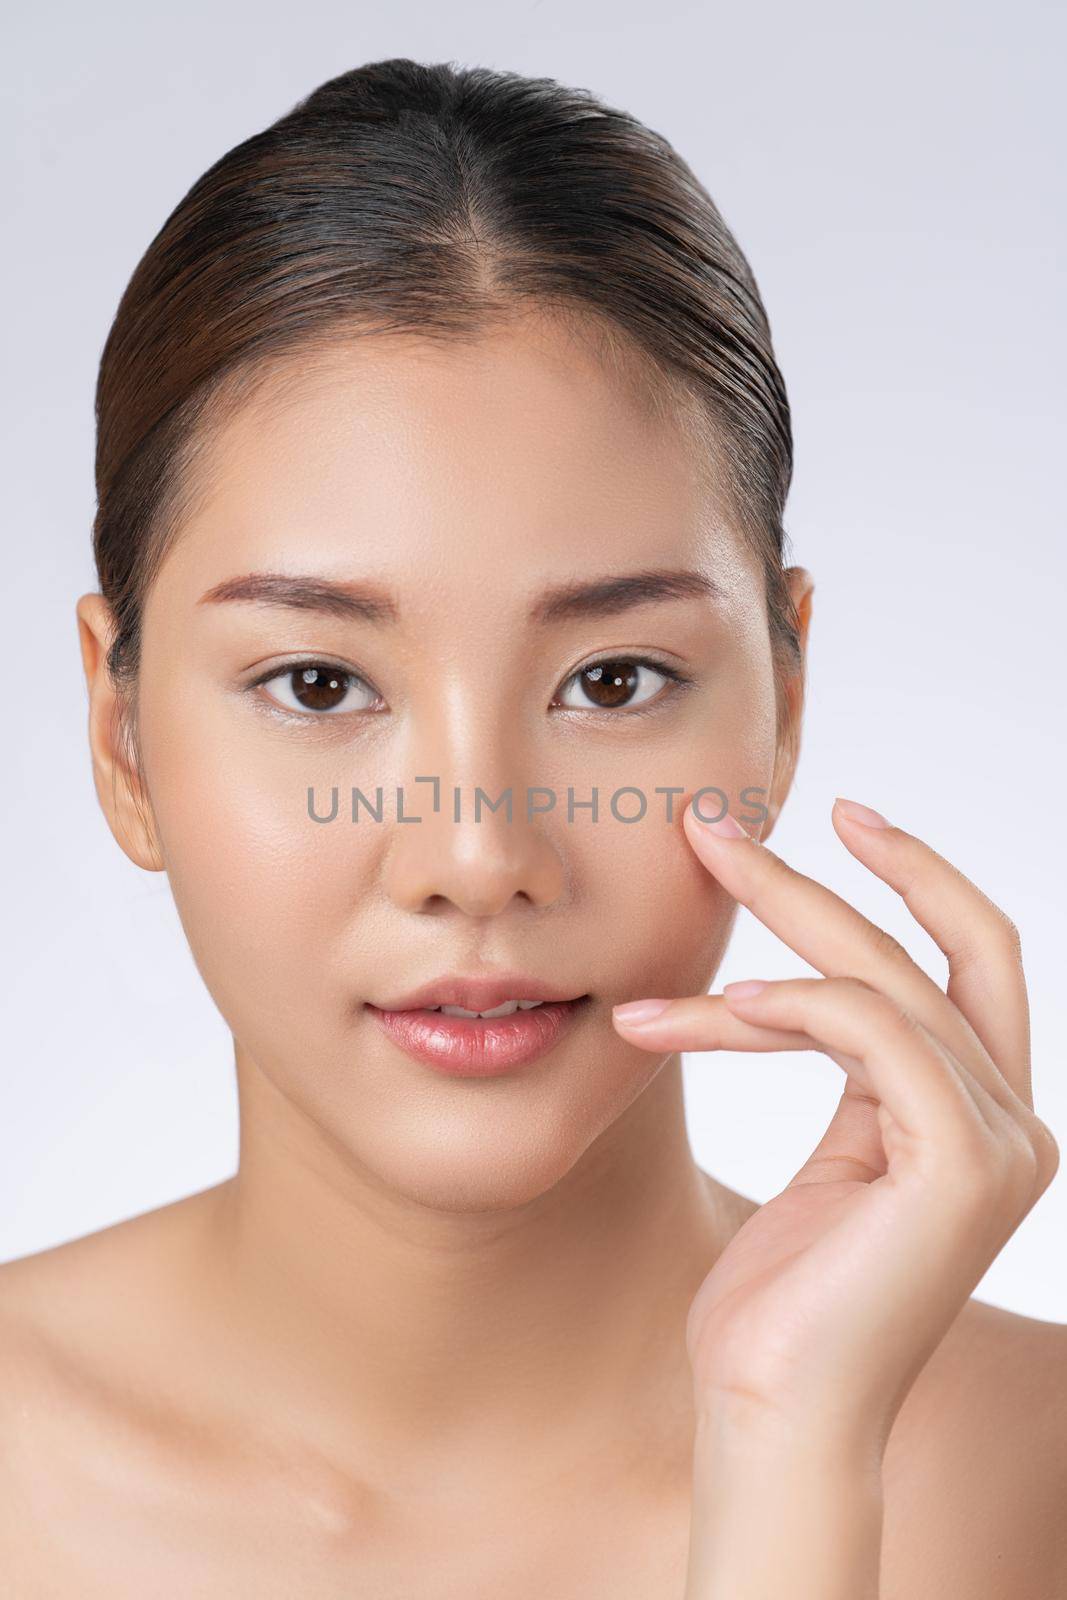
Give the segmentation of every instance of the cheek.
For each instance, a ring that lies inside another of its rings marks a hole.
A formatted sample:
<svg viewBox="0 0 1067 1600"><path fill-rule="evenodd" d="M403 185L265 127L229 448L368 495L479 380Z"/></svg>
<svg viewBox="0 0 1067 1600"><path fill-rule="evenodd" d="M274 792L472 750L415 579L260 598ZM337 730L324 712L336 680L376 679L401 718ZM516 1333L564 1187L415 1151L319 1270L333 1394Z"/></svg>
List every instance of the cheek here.
<svg viewBox="0 0 1067 1600"><path fill-rule="evenodd" d="M699 993L709 984L722 960L738 906L696 856L683 830L682 815L693 794L702 790L701 810L712 817L726 808L755 828L761 803L766 805L774 765L775 735L773 708L767 709L768 694L739 698L692 723L659 749L633 747L624 758L595 760L600 798L600 818L596 825L559 830L581 856L577 877L592 912L591 938L611 941L614 964L627 997ZM638 789L647 803L642 816L639 796L627 793L618 798L619 813L639 820L622 824L611 815L610 794L623 787Z"/></svg>
<svg viewBox="0 0 1067 1600"><path fill-rule="evenodd" d="M265 1012L279 1025L295 1011L307 1012L324 992L330 947L373 871L374 833L343 825L345 793L339 794L339 820L332 825L317 825L308 814L307 788L314 786L318 813L326 815L338 763L320 754L287 747L279 736L208 702L196 716L187 707L167 706L165 693L143 698L142 735L146 776L173 897L196 964L224 1017L236 1033L251 1010L261 1031Z"/></svg>
<svg viewBox="0 0 1067 1600"><path fill-rule="evenodd" d="M698 993L707 986L722 958L737 906L697 858L684 833L680 816L689 792L675 798L672 823L666 823L665 799L659 795L642 821L626 827L611 822L606 828L589 830L587 869L596 938L609 940L621 990L613 999Z"/></svg>

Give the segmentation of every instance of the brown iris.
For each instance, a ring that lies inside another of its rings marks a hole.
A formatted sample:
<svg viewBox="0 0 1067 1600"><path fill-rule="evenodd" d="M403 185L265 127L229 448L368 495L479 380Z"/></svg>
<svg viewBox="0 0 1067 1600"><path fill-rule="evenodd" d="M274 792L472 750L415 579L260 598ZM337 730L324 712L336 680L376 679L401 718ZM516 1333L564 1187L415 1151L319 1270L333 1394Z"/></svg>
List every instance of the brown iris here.
<svg viewBox="0 0 1067 1600"><path fill-rule="evenodd" d="M349 676L339 670L327 667L300 667L293 670L289 676L293 693L297 701L306 709L313 711L326 711L335 709L342 701L350 686Z"/></svg>
<svg viewBox="0 0 1067 1600"><path fill-rule="evenodd" d="M601 661L583 670L579 675L584 690L595 704L606 709L615 708L626 703L637 686L639 673L637 666L631 661L620 659L616 661Z"/></svg>

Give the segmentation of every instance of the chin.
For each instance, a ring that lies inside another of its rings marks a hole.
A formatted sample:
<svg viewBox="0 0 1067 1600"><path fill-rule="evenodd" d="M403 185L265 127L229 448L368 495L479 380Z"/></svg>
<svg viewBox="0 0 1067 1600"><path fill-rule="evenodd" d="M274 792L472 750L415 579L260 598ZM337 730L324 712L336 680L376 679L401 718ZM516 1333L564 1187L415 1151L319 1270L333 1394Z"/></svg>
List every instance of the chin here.
<svg viewBox="0 0 1067 1600"><path fill-rule="evenodd" d="M587 1077L572 1080L577 1090L555 1096L529 1078L517 1094L518 1080L495 1080L484 1095L486 1084L448 1083L449 1095L433 1094L420 1104L408 1099L388 1116L360 1117L359 1131L333 1131L350 1152L354 1164L370 1174L374 1184L427 1209L458 1213L507 1211L529 1205L558 1186L637 1098L663 1063L645 1054L636 1064L634 1077L627 1082L617 1078L609 1091L611 1073L606 1069L604 1096L597 1098ZM619 1067L617 1055L604 1068ZM373 1128L373 1145L366 1139Z"/></svg>

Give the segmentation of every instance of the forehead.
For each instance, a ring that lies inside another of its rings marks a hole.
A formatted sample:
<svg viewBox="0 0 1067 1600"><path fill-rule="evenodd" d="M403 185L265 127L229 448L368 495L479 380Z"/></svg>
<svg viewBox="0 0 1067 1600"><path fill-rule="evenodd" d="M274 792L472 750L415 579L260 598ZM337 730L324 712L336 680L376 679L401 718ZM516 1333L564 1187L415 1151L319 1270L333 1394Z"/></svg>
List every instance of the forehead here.
<svg viewBox="0 0 1067 1600"><path fill-rule="evenodd" d="M528 315L469 340L430 341L407 334L347 334L313 351L289 355L257 374L254 385L208 430L193 469L198 485L172 561L194 581L206 584L240 571L308 569L340 577L377 576L399 586L431 574L507 582L513 593L521 573L539 577L671 561L713 564L720 579L726 566L747 561L731 524L725 480L694 412L654 403L642 367L605 356L603 348L556 320Z"/></svg>

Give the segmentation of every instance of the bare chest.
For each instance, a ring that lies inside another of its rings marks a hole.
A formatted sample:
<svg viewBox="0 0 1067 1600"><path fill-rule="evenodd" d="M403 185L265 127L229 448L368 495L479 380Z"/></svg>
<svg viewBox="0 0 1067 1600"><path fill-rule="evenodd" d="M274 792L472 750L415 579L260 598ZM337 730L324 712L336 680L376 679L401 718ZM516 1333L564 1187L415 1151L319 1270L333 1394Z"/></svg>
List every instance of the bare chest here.
<svg viewBox="0 0 1067 1600"><path fill-rule="evenodd" d="M172 1446L159 1458L96 1432L91 1451L69 1425L66 1431L0 1462L0 1592L28 1600L186 1600L284 1600L313 1595L316 1600L516 1600L584 1600L604 1594L615 1600L683 1600L689 1543L690 1495L685 1473L611 1484L589 1473L536 1490L494 1484L491 1502L447 1473L413 1491L355 1493L293 1472L290 1463L242 1472L185 1458ZM1037 1553L1049 1547L1046 1504L1035 1490L1049 1475L1041 1466L1028 1493L1009 1498L991 1442L989 1463L960 1457L958 1472L921 1439L939 1434L915 1429L886 1478L882 1600L1026 1600L1049 1593Z"/></svg>
<svg viewBox="0 0 1067 1600"><path fill-rule="evenodd" d="M681 1600L685 1585L689 1530L688 1497L653 1503L598 1493L590 1484L585 1503L564 1505L552 1501L487 1510L460 1496L451 1501L446 1484L435 1504L377 1506L365 1516L339 1515L335 1506L303 1496L294 1504L274 1489L257 1497L216 1492L206 1483L199 1498L177 1491L174 1484L129 1483L123 1496L90 1479L78 1483L62 1471L47 1484L22 1484L0 1513L0 1590L27 1600L173 1600L285 1600L312 1595L319 1600L501 1600L589 1600L589 1595L610 1594L614 1600Z"/></svg>

